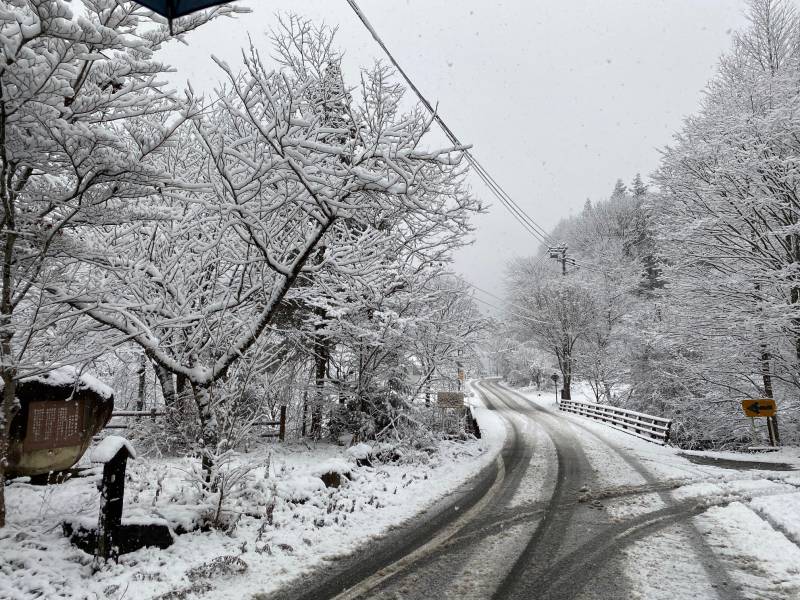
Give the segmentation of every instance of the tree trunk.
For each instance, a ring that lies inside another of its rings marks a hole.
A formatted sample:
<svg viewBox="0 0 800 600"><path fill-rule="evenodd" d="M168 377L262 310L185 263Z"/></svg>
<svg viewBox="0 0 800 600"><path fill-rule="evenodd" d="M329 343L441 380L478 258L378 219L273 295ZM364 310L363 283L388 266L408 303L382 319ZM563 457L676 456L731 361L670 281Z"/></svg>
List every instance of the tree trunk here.
<svg viewBox="0 0 800 600"><path fill-rule="evenodd" d="M157 377L161 386L163 396L166 407L171 408L179 406L178 402L175 379L175 374L168 370L157 362L153 361L153 366ZM184 383L185 387L185 377L183 377Z"/></svg>
<svg viewBox="0 0 800 600"><path fill-rule="evenodd" d="M324 403L324 389L330 354L329 339L319 331L325 327L326 313L324 309L317 309L316 313L320 321L317 327L317 332L314 337L313 347L314 355L314 373L316 390L312 405L311 434L312 438L316 440L320 439L322 435L322 415Z"/></svg>
<svg viewBox="0 0 800 600"><path fill-rule="evenodd" d="M563 386L561 396L562 399L567 400L571 400L571 366L567 361L562 372L563 382Z"/></svg>
<svg viewBox="0 0 800 600"><path fill-rule="evenodd" d="M315 350L315 391L314 400L312 404L311 427L311 435L313 439L320 439L322 434L322 410L324 403L324 387L328 362L327 344L321 336L317 336L314 346Z"/></svg>
<svg viewBox="0 0 800 600"><path fill-rule="evenodd" d="M11 300L11 253L13 249L13 241L9 244L8 238L13 235L6 232L6 250L3 268L3 282L0 325L0 356L2 363L0 370L3 385L2 400L2 410L0 410L0 528L5 527L6 521L5 489L6 473L9 458L11 421L18 408L18 403L16 397L16 384L17 368L14 363L12 339L13 335L12 318L13 306Z"/></svg>
<svg viewBox="0 0 800 600"><path fill-rule="evenodd" d="M12 300L13 275L15 247L17 236L16 229L14 200L9 197L10 191L6 187L5 179L1 184L4 202L4 234L2 276L2 293L0 297L0 376L3 382L2 407L0 411L0 528L4 528L6 521L5 490L6 469L9 457L11 420L17 408L16 391L17 368L14 360L12 340L14 333L12 319L14 307ZM4 176L6 163L4 146L1 150Z"/></svg>
<svg viewBox="0 0 800 600"><path fill-rule="evenodd" d="M206 483L213 492L217 481L212 481L212 471L214 464L214 459L219 449L219 433L217 420L213 408L213 401L210 387L192 383L192 389L201 428L199 441L201 456L201 463Z"/></svg>
<svg viewBox="0 0 800 600"><path fill-rule="evenodd" d="M791 304L798 304L800 301L800 287L792 287L791 292ZM796 359L800 362L800 337L795 333L795 343L794 341ZM793 318L794 332L800 331L800 318Z"/></svg>
<svg viewBox="0 0 800 600"><path fill-rule="evenodd" d="M607 403L611 403L612 397L612 389L608 382L604 381L603 384L605 390L606 400Z"/></svg>
<svg viewBox="0 0 800 600"><path fill-rule="evenodd" d="M2 378L4 386L2 397L2 411L0 411L0 529L5 528L6 520L5 491L6 471L6 467L8 463L8 456L10 445L10 433L11 421L16 411L17 402L15 396L16 381L14 375L14 371L13 367L4 367L2 371Z"/></svg>
<svg viewBox="0 0 800 600"><path fill-rule="evenodd" d="M138 377L138 383L137 398L136 411L144 411L146 393L146 357L142 354L140 361L140 365L137 371Z"/></svg>
<svg viewBox="0 0 800 600"><path fill-rule="evenodd" d="M764 393L767 398L773 398L773 388L771 379L770 362L770 354L767 349L766 345L762 344L761 365L762 375L762 379L764 387Z"/></svg>
<svg viewBox="0 0 800 600"><path fill-rule="evenodd" d="M306 388L303 394L302 415L301 436L305 438L307 431L306 427L308 407L308 393Z"/></svg>
<svg viewBox="0 0 800 600"><path fill-rule="evenodd" d="M570 388L571 384L571 375L572 361L569 341L567 340L561 352L561 356L559 358L559 365L562 373L563 387L561 393L561 399L566 400L571 400L571 392Z"/></svg>

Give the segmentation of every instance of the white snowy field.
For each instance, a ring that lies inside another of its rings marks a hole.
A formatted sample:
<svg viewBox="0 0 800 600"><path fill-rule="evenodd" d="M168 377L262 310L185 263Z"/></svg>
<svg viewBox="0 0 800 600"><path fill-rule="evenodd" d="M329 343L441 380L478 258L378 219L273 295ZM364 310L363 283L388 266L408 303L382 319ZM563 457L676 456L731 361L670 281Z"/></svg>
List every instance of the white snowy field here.
<svg viewBox="0 0 800 600"><path fill-rule="evenodd" d="M99 499L96 477L76 478L59 485L35 486L18 480L7 488L9 524L0 531L0 598L11 600L34 599L176 599L197 592L205 598L249 598L259 593L267 593L293 581L302 586L304 575L328 561L352 552L428 508L496 458L505 438L505 427L499 416L478 406L473 410L483 433L482 440L442 441L434 452L419 451L398 461L356 467L357 452L333 445L274 444L237 457L237 464L250 464L245 492L227 504L228 514L238 521L230 531L197 531L175 536L175 543L167 549L147 548L125 555L93 572L92 557L71 545L60 529L62 521L96 522ZM212 507L201 505L189 474L197 465L187 459L139 459L129 462L123 522L164 521L174 527L188 527ZM350 474L339 488L326 488L319 475L333 471ZM269 519L266 507L275 505Z"/></svg>
<svg viewBox="0 0 800 600"><path fill-rule="evenodd" d="M605 493L639 487L655 491L603 501L605 510L619 519L640 515L663 508L673 501L690 502L706 509L688 523L676 525L634 543L624 550L627 576L635 584L635 597L647 600L726 598L725 583L715 580L715 571L722 570L729 574L736 588L732 595L757 600L794 600L800 597L800 447L785 447L771 453L693 452L657 445L583 417L557 411L553 393L526 390L521 393L530 401L563 417L578 436L604 490L589 490L601 499ZM683 573L684 588L675 588L674 577L664 578L670 572Z"/></svg>

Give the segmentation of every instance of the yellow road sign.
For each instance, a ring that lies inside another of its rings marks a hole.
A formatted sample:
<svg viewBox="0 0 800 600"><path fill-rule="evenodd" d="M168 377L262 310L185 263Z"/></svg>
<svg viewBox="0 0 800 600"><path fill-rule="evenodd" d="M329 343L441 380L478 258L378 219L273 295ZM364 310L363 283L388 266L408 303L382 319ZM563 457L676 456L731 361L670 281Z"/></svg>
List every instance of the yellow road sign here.
<svg viewBox="0 0 800 600"><path fill-rule="evenodd" d="M746 416L751 417L770 417L775 415L777 409L775 400L770 398L765 399L753 399L743 400L741 404Z"/></svg>

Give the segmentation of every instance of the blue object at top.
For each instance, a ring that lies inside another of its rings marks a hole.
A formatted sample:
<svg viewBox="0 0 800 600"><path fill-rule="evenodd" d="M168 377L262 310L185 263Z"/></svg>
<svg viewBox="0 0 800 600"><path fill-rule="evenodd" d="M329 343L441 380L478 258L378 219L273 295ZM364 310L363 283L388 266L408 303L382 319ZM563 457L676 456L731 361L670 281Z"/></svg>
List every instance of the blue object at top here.
<svg viewBox="0 0 800 600"><path fill-rule="evenodd" d="M170 20L210 7L229 3L232 0L137 0L138 3L159 14Z"/></svg>

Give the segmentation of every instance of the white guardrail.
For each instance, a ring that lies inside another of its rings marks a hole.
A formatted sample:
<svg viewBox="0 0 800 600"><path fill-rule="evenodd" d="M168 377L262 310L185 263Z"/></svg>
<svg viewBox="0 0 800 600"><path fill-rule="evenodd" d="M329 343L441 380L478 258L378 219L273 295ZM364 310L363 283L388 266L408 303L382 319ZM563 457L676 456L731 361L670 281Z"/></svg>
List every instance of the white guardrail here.
<svg viewBox="0 0 800 600"><path fill-rule="evenodd" d="M559 400L559 410L583 416L606 423L611 427L641 438L664 446L669 440L670 429L672 421L668 419L602 404L591 403L568 400Z"/></svg>

